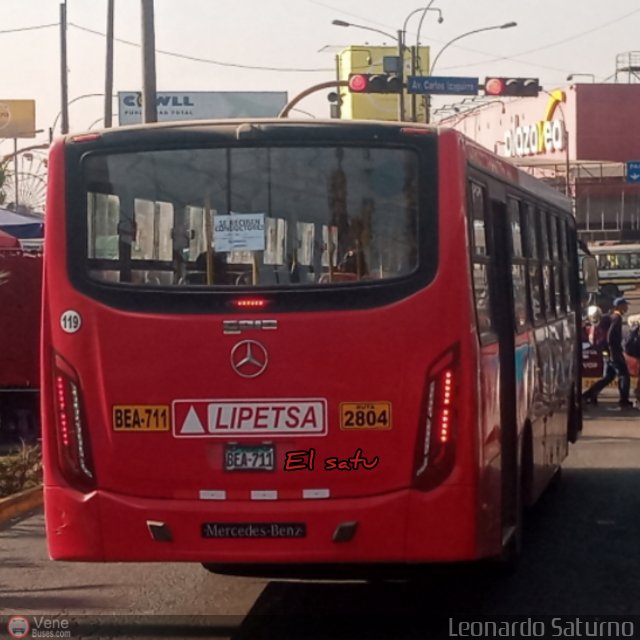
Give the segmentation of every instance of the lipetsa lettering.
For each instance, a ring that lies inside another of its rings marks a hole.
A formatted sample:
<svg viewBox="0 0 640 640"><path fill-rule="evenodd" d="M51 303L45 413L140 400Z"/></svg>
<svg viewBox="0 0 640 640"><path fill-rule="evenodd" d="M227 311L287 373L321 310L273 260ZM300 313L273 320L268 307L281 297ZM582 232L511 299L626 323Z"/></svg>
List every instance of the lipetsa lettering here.
<svg viewBox="0 0 640 640"><path fill-rule="evenodd" d="M323 431L323 406L319 403L281 404L266 404L250 403L242 405L223 403L209 404L209 432L214 433L234 431L258 433L267 432L309 432L314 433Z"/></svg>
<svg viewBox="0 0 640 640"><path fill-rule="evenodd" d="M310 398L290 399L254 399L234 400L230 399L210 400L177 400L172 403L174 436L189 438L216 437L295 436L324 436L327 432L327 399Z"/></svg>

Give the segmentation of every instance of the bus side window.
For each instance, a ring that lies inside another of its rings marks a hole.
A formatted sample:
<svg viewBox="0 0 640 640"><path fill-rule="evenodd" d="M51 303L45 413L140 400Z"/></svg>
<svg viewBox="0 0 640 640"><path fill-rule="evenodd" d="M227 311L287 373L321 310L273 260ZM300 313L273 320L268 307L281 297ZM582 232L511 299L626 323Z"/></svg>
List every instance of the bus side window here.
<svg viewBox="0 0 640 640"><path fill-rule="evenodd" d="M551 259L549 236L548 211L537 209L538 224L536 225L538 234L540 257L542 265L543 292L544 306L544 313L547 320L553 319L555 315L555 310L553 286L553 269Z"/></svg>
<svg viewBox="0 0 640 640"><path fill-rule="evenodd" d="M567 228L567 221L558 219L560 226L560 248L562 264L562 281L564 292L564 303L567 313L571 313L572 308L571 291L571 281L569 276L571 261L571 254L569 250L568 240L571 236L571 230Z"/></svg>
<svg viewBox="0 0 640 640"><path fill-rule="evenodd" d="M538 238L536 230L536 224L535 207L531 204L526 204L526 211L524 231L525 247L525 253L527 260L527 280L529 300L529 308L531 316L531 320L534 325L540 324L544 318L543 310L544 302L544 297L542 283L542 271L538 248Z"/></svg>
<svg viewBox="0 0 640 640"><path fill-rule="evenodd" d="M511 233L512 275L513 300L514 304L514 318L516 331L520 332L525 328L527 315L526 311L527 303L526 272L526 265L524 257L521 219L520 208L520 202L514 198L509 198L508 205L509 224Z"/></svg>
<svg viewBox="0 0 640 640"><path fill-rule="evenodd" d="M482 344L488 343L495 339L492 322L491 311L489 281L489 255L488 236L486 226L486 196L484 187L477 183L470 182L470 210L472 275L478 332Z"/></svg>
<svg viewBox="0 0 640 640"><path fill-rule="evenodd" d="M566 307L565 304L565 290L562 272L563 268L562 261L561 233L559 228L560 224L559 218L554 215L550 215L549 219L550 225L550 230L551 252L553 264L553 277L555 300L555 312L558 317L564 315Z"/></svg>

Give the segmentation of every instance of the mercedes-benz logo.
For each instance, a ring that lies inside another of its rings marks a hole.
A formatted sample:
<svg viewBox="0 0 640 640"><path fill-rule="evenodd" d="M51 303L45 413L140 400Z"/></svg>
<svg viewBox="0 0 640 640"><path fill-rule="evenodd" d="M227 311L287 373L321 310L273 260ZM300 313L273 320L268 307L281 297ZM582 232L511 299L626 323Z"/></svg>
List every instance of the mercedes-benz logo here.
<svg viewBox="0 0 640 640"><path fill-rule="evenodd" d="M231 352L231 365L234 371L243 378L254 378L263 373L267 366L268 362L268 354L264 346L259 342L252 340L245 340L236 344Z"/></svg>

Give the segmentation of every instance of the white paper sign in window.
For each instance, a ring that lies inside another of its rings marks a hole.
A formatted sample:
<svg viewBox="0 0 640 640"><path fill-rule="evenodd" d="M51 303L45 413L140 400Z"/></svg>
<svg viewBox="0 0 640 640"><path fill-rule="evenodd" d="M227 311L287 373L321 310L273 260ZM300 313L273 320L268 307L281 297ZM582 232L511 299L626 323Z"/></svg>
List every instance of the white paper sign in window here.
<svg viewBox="0 0 640 640"><path fill-rule="evenodd" d="M234 213L227 215L214 215L214 247L216 252L245 251L265 251L265 213Z"/></svg>
<svg viewBox="0 0 640 640"><path fill-rule="evenodd" d="M266 247L264 255L264 263L271 265L284 265L286 250L285 250L287 227L287 222L281 218L267 218L266 221Z"/></svg>
<svg viewBox="0 0 640 640"><path fill-rule="evenodd" d="M315 225L312 223L297 222L296 224L298 245L297 252L297 260L298 264L308 266L312 264L314 250L315 232Z"/></svg>

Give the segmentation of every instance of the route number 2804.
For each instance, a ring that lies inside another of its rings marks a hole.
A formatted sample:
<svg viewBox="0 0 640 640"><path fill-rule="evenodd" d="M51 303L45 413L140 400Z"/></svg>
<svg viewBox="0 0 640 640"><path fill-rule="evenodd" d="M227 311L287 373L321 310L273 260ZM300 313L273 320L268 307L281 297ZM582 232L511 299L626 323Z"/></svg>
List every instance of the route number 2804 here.
<svg viewBox="0 0 640 640"><path fill-rule="evenodd" d="M372 403L340 403L340 427L342 430L363 429L386 430L390 430L392 425L391 418L391 403L385 402L376 402Z"/></svg>

